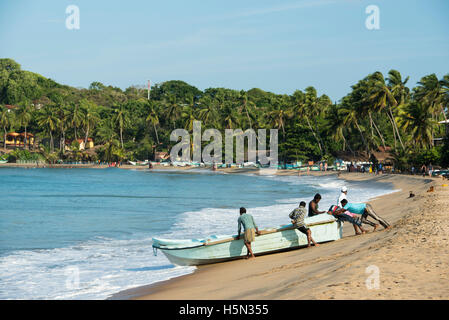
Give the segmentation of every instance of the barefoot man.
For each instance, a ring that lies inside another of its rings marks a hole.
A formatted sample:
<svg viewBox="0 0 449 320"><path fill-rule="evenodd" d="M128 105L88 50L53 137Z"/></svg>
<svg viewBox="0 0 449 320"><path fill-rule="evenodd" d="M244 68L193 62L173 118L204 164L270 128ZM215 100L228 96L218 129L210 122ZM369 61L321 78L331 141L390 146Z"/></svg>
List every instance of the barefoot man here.
<svg viewBox="0 0 449 320"><path fill-rule="evenodd" d="M306 203L303 201L301 201L299 207L294 209L289 215L289 216L292 220L292 222L299 231L303 233L307 236L308 243L308 247L312 246L311 245L311 242L313 242L314 246L318 246L318 245L313 239L311 235L311 231L310 229L306 227L304 220L305 217L307 212L306 207Z"/></svg>
<svg viewBox="0 0 449 320"><path fill-rule="evenodd" d="M244 242L247 249L247 259L251 258L255 258L255 257L252 251L251 244L255 239L255 234L259 235L260 234L252 216L246 213L246 209L242 206L240 209L240 215L238 219L238 231L236 239L239 240L240 238L241 227L243 224L244 232Z"/></svg>
<svg viewBox="0 0 449 320"><path fill-rule="evenodd" d="M366 218L370 217L377 221L386 229L391 228L390 224L376 213L370 204L362 203L350 203L345 199L341 201L343 208L350 212L361 216L361 222L368 224L373 225L375 231L378 225L373 223Z"/></svg>

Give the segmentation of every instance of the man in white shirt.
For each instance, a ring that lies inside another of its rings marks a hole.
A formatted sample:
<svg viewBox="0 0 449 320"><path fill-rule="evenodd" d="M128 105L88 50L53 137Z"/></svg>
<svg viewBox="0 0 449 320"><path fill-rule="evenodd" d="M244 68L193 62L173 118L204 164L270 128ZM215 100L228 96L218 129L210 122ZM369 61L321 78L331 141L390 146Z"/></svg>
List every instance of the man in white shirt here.
<svg viewBox="0 0 449 320"><path fill-rule="evenodd" d="M342 200L345 199L347 200L347 191L348 191L346 186L344 186L341 188L341 192L337 202L337 206L342 207L343 207L341 203Z"/></svg>
<svg viewBox="0 0 449 320"><path fill-rule="evenodd" d="M346 186L344 186L341 188L341 192L339 197L337 201L337 206L343 208L343 206L341 202L343 200L347 200L347 194L348 190ZM361 228L359 232L359 230L357 225L355 224L353 224L354 230L356 235L363 233L363 230Z"/></svg>

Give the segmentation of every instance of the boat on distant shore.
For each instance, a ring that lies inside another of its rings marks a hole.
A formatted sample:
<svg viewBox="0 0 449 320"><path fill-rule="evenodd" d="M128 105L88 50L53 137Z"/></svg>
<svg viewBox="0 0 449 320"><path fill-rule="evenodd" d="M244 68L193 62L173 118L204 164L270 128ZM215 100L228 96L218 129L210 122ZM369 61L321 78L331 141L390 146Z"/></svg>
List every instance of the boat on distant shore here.
<svg viewBox="0 0 449 320"><path fill-rule="evenodd" d="M175 240L154 238L152 246L156 255L158 249L163 252L170 262L176 265L189 266L208 264L243 258L247 255L247 250L243 241L243 234L238 241L235 236L217 236L213 235L206 239ZM307 246L307 239L306 235L300 232L291 224L275 228L260 230L260 235L256 236L255 240L252 244L252 249L255 255L260 255L295 249ZM342 238L342 224L329 214L321 214L313 217L309 217L305 219L306 225L311 229L314 240L319 243L334 241Z"/></svg>
<svg viewBox="0 0 449 320"><path fill-rule="evenodd" d="M149 161L147 160L143 161L139 161L133 162L135 161L129 161L128 159L128 161L131 165L138 166L145 166L149 164Z"/></svg>
<svg viewBox="0 0 449 320"><path fill-rule="evenodd" d="M1 159L0 162L0 164L3 164L8 163L8 160L5 160Z"/></svg>

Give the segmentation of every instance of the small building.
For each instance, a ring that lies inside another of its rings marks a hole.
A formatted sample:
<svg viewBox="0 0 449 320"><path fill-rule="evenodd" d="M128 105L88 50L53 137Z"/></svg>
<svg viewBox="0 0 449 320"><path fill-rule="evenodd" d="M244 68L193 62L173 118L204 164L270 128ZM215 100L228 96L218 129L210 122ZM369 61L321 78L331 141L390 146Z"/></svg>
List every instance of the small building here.
<svg viewBox="0 0 449 320"><path fill-rule="evenodd" d="M8 110L8 112L10 112L15 111L13 110L18 108L18 106L10 105L9 105L5 105L5 106Z"/></svg>
<svg viewBox="0 0 449 320"><path fill-rule="evenodd" d="M15 148L19 147L20 148L24 148L25 146L25 133L21 133L11 132L12 133L7 133L6 138L6 147ZM28 148L34 144L34 135L30 133L27 133L27 144Z"/></svg>
<svg viewBox="0 0 449 320"><path fill-rule="evenodd" d="M82 151L88 149L94 148L94 143L92 138L88 138L87 140L87 144L85 144L85 139L77 139L76 141L78 142L79 146L79 150ZM69 139L66 139L65 142L65 149L66 151L70 151L71 150L71 146L73 141Z"/></svg>
<svg viewBox="0 0 449 320"><path fill-rule="evenodd" d="M155 161L158 162L164 160L166 160L170 158L170 154L167 152L155 152Z"/></svg>

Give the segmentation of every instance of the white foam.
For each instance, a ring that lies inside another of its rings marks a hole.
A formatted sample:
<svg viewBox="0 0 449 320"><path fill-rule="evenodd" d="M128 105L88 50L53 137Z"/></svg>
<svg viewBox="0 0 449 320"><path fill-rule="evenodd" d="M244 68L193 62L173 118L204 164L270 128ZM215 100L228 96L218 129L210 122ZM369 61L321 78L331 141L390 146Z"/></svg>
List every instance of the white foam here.
<svg viewBox="0 0 449 320"><path fill-rule="evenodd" d="M144 239L116 240L102 237L73 246L46 250L16 251L8 255L0 257L0 299L104 299L119 291L150 284L193 272L196 267L173 267L163 254L153 255L150 239L154 236L172 239L204 238L213 235L228 235L237 233L238 209L206 208L196 211L187 211L179 215L172 228L163 234L151 235ZM330 205L335 204L342 185L347 185L349 189L348 198L354 202L361 202L394 191L386 189L376 189L368 185L351 188L350 184L335 178L284 176L263 176L264 179L274 179L295 185L306 185L319 189L323 197L319 205L320 210L326 210ZM280 199L270 206L248 207L248 213L252 214L259 228L269 228L290 223L288 215L301 201L310 201L299 193L298 198ZM67 286L67 281L74 278L74 270L79 270L79 287Z"/></svg>

